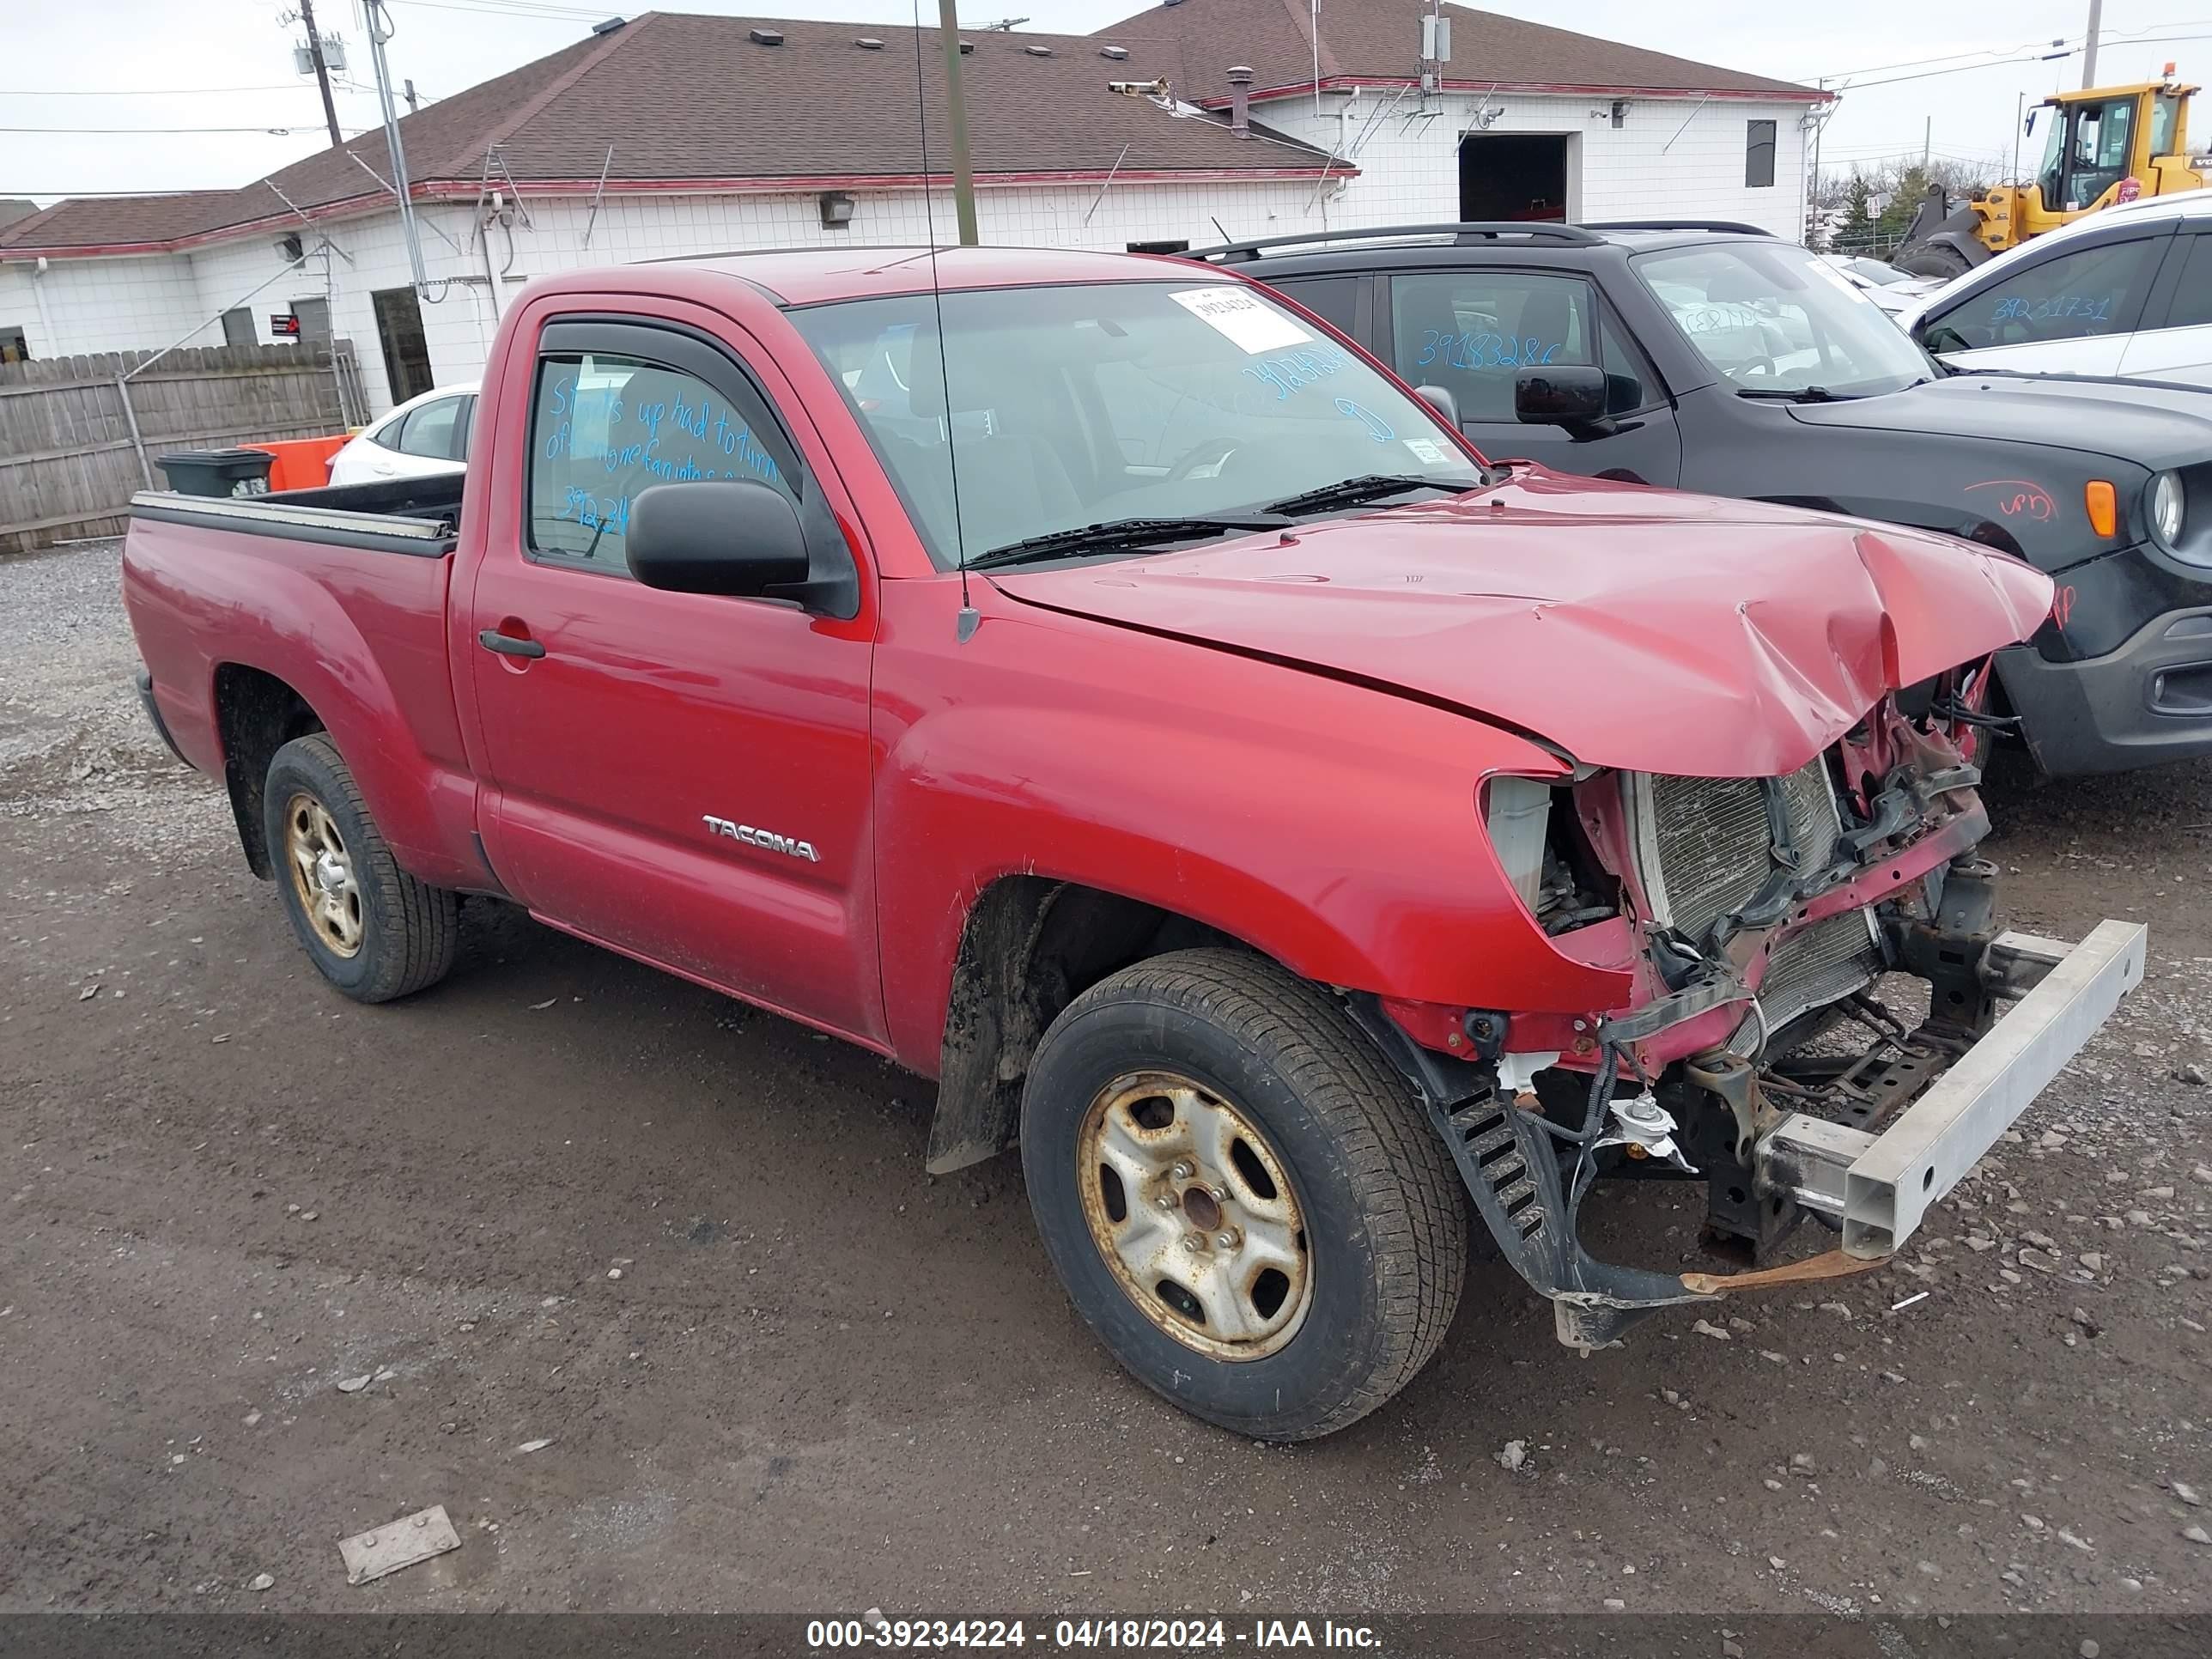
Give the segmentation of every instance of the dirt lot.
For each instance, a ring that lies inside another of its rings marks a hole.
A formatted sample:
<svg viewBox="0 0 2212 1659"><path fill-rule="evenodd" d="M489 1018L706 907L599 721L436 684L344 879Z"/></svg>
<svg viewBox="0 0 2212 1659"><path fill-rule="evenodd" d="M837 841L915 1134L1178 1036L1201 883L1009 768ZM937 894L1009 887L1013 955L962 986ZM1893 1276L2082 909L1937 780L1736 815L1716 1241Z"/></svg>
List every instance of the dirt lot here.
<svg viewBox="0 0 2212 1659"><path fill-rule="evenodd" d="M858 1052L568 940L495 905L469 907L462 964L447 983L405 1006L361 1010L321 986L239 855L220 793L170 762L137 716L112 546L0 563L0 1608L675 1608L927 1613L1243 1609L1600 1611L2204 1610L2212 1566L2192 1493L2211 1492L2212 1091L2181 1079L2212 1065L2212 769L1994 794L2013 925L2073 935L2107 914L2152 923L2151 978L1903 1262L1880 1277L1721 1310L1725 1340L1668 1316L1589 1360L1556 1346L1545 1308L1496 1262L1480 1263L1444 1353L1395 1406L1325 1443L1269 1449L1194 1424L1127 1381L1077 1323L1041 1260L1012 1159L933 1182L921 1173L931 1088ZM334 1540L434 1502L452 1513L463 1548L369 1586L347 1588ZM1690 1200L1647 1187L1592 1205L1593 1241L1614 1255L1686 1249Z"/></svg>

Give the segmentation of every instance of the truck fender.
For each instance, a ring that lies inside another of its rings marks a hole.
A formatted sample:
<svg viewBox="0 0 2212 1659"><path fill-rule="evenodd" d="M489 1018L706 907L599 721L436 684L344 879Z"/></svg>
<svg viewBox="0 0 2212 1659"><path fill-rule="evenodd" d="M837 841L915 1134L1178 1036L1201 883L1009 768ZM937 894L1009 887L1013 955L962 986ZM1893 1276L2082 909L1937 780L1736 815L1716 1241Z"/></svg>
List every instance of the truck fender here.
<svg viewBox="0 0 2212 1659"><path fill-rule="evenodd" d="M1158 951L1208 944L1243 945L1323 986L1462 1006L1504 1006L1583 1011L1612 1006L1626 988L1622 975L1565 959L1522 910L1480 830L1477 785L1485 770L1555 774L1558 761L1521 738L1450 712L1255 663L1251 718L1212 729L1129 704L1059 702L1059 684L1034 681L1037 703L955 702L924 714L888 744L879 775L878 894L886 1017L896 1054L941 1082L930 1166L953 1169L1004 1146L1031 1049L1058 1012L1095 980ZM1297 759L1296 787L1283 783L1288 757Z"/></svg>
<svg viewBox="0 0 2212 1659"><path fill-rule="evenodd" d="M347 760L370 812L404 868L433 886L496 888L473 852L474 792L463 761L445 653L444 611L449 561L392 554L361 557L343 599L310 571L255 555L223 535L167 526L161 538L134 541L126 563L125 592L161 705L190 758L230 780L235 800L240 781L228 750L242 735L234 720L227 730L222 696L243 684L235 671L247 670L295 695ZM371 631L425 672L404 689L394 684L369 640ZM240 828L250 860L258 838ZM221 640L219 657L196 641ZM444 751L426 753L425 738Z"/></svg>

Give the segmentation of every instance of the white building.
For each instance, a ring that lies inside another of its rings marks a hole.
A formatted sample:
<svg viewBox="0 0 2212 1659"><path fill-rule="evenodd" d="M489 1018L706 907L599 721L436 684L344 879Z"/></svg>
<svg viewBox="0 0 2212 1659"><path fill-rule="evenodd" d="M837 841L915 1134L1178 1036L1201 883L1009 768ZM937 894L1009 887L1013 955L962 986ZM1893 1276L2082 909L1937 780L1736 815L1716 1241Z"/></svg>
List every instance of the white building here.
<svg viewBox="0 0 2212 1659"><path fill-rule="evenodd" d="M34 356L334 334L356 343L372 413L428 387L475 377L504 307L528 278L553 270L752 247L954 240L942 50L934 30L651 13L421 111L400 124L424 281L416 284L382 132L364 135L236 191L65 202L0 228L0 340ZM987 242L1159 249L1339 227L1480 218L1715 218L1751 222L1794 238L1802 227L1805 120L1826 94L1449 5L1449 56L1437 45L1431 0L1173 0L1088 37L977 32L963 58L981 236Z"/></svg>

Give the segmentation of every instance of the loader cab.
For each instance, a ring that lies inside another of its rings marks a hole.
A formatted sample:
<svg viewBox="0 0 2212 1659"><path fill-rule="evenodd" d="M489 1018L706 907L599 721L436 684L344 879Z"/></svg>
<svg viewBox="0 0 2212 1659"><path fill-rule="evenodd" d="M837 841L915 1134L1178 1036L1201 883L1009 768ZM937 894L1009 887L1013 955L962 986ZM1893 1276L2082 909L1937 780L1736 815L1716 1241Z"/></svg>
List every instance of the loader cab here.
<svg viewBox="0 0 2212 1659"><path fill-rule="evenodd" d="M2142 96L2133 93L2063 105L2051 110L2044 156L2035 180L2045 212L2070 214L2092 208L2130 174Z"/></svg>
<svg viewBox="0 0 2212 1659"><path fill-rule="evenodd" d="M2038 234L2096 208L2142 195L2162 195L2197 185L2185 151L2190 88L2177 84L2170 72L2162 82L2058 94L2036 112L2045 125L2044 151L2033 182L2036 199L2028 202L2016 236Z"/></svg>

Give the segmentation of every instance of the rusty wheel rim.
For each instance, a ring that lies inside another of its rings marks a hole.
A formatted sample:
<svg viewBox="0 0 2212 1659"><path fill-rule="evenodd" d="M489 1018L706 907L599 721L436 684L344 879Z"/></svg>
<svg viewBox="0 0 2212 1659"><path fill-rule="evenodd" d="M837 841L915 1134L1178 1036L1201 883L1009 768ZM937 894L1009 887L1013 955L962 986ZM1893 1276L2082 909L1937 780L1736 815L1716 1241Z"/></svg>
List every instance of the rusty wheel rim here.
<svg viewBox="0 0 2212 1659"><path fill-rule="evenodd" d="M1301 1211L1282 1163L1255 1121L1235 1103L1178 1073L1154 1071L1122 1075L1099 1091L1085 1115L1077 1145L1079 1184L1091 1241L1123 1291L1157 1328L1194 1352L1231 1363L1259 1359L1282 1350L1299 1330L1312 1300L1313 1273Z"/></svg>
<svg viewBox="0 0 2212 1659"><path fill-rule="evenodd" d="M362 898L351 857L332 817L319 799L302 792L289 799L284 814L287 864L296 899L320 942L337 956L349 959L360 951L365 931Z"/></svg>

